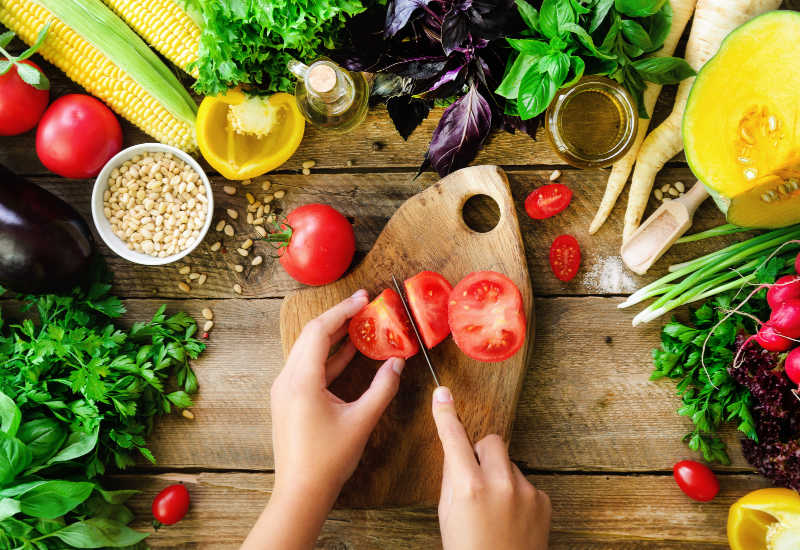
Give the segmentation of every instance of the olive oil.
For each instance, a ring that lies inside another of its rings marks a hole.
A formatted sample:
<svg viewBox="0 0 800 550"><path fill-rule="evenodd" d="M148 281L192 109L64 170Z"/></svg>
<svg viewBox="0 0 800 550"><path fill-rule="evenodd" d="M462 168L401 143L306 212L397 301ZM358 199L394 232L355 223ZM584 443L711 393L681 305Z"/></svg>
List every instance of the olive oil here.
<svg viewBox="0 0 800 550"><path fill-rule="evenodd" d="M616 83L608 79L600 77L586 77L573 86L559 92L549 107L546 116L546 125L550 140L557 152L567 163L582 168L608 166L623 156L631 146L636 134L638 118L633 102L626 90Z"/></svg>

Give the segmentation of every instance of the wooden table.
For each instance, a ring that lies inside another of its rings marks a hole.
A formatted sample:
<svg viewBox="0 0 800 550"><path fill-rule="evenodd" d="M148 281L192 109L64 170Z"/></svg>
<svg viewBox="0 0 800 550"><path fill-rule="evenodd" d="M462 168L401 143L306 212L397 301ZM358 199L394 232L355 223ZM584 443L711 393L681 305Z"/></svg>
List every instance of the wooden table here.
<svg viewBox="0 0 800 550"><path fill-rule="evenodd" d="M733 466L716 469L723 489L713 503L695 504L682 494L670 476L675 461L694 457L681 440L689 423L675 412L679 402L672 381L650 382L650 349L659 344L659 322L635 330L630 324L633 312L616 308L626 294L665 272L665 266L723 245L722 240L677 247L646 278L614 270L622 228L624 199L600 232L591 237L586 230L604 189L605 171L580 171L562 165L543 139L496 134L475 162L502 165L508 174L517 204L536 301L536 342L517 413L510 453L535 485L548 492L553 502L552 548L560 550L662 550L727 548L725 529L728 506L745 492L768 485L743 460L736 433L726 432ZM274 476L268 389L283 365L278 322L282 297L298 286L273 260L237 275L230 267L240 259L229 245L227 255L209 248L221 235L213 230L189 260L194 271L208 274L208 282L186 294L179 290L178 267L135 267L100 247L115 274L114 292L125 298L130 320L146 318L163 302L172 310L186 310L199 319L201 307L212 307L217 319L205 353L194 365L200 384L192 421L176 415L161 419L151 441L158 465L143 464L109 480L109 484L143 490L131 503L137 516L134 528L149 529L151 498L168 483L185 482L192 495L192 512L178 525L163 529L147 540L153 548L237 548L270 496ZM308 129L301 147L290 161L268 177L276 189L286 189L285 210L314 201L329 203L354 221L359 258L364 255L399 204L438 179L432 172L413 179L440 111L435 111L406 143L399 137L383 109L374 109L360 128L343 138ZM435 509L404 508L371 510L333 510L317 546L332 549L440 548ZM0 162L62 196L88 219L92 181L67 181L47 173L35 156L33 134L0 140ZM546 221L533 221L524 214L522 203L533 187L543 184L555 168L563 171L560 180L576 192L566 212ZM561 233L575 234L583 250L582 270L572 283L561 284L551 273L546 259L551 241ZM245 209L244 191L259 188L256 183L230 197L223 192L224 178L212 175L218 220L227 208ZM656 185L680 180L688 185L695 181L681 156L662 170ZM722 223L722 217L709 202L697 213L696 230ZM79 90L55 69L46 65L56 95ZM152 140L126 123L125 146ZM310 176L300 174L301 162L314 159L317 163ZM658 105L656 122L670 109L668 101ZM231 288L238 281L245 293L238 297ZM478 218L489 216L488 211L473 212ZM433 228L419 227L421 238Z"/></svg>

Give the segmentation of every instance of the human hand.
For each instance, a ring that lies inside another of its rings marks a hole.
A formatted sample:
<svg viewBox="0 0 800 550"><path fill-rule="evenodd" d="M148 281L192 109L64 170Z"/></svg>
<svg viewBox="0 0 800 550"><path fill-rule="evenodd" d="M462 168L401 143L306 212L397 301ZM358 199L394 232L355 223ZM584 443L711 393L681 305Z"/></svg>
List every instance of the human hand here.
<svg viewBox="0 0 800 550"><path fill-rule="evenodd" d="M547 550L551 515L551 504L547 494L534 488L515 465L510 461L505 443L496 435L488 435L473 447L457 415L451 393L446 387L439 387L433 394L433 414L444 451L444 467L442 488L438 511L444 550L486 550L498 548L505 550Z"/></svg>
<svg viewBox="0 0 800 550"><path fill-rule="evenodd" d="M348 320L368 303L368 292L360 290L352 296L308 323L293 346L284 368L273 384L271 391L271 404L276 477L275 493L291 492L305 495L307 501L327 502L332 505L345 482L353 473L362 455L370 434L398 389L404 360L399 358L389 359L380 367L367 391L357 401L346 403L329 391L328 386L346 367L357 352L351 341L347 340L336 353L329 357L331 348L347 336Z"/></svg>

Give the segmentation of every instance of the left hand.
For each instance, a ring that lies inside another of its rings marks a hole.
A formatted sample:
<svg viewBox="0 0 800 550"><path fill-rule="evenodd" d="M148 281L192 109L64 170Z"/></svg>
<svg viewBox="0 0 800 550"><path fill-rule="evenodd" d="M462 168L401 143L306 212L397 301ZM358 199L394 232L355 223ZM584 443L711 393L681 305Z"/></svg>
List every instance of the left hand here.
<svg viewBox="0 0 800 550"><path fill-rule="evenodd" d="M367 291L359 290L352 296L308 323L295 343L284 368L272 386L271 403L276 478L275 493L296 492L332 505L345 482L353 473L362 455L368 439L378 421L398 390L404 359L390 358L378 370L370 386L360 398L347 404L328 390L329 384L345 369L356 353L354 345L348 340L331 356L330 349L347 336L348 321L369 302Z"/></svg>

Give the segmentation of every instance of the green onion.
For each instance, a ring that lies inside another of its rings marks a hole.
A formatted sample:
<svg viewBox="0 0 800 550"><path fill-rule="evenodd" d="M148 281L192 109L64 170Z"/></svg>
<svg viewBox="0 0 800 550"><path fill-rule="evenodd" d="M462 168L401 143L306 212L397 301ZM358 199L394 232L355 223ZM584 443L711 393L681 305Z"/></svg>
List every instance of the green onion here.
<svg viewBox="0 0 800 550"><path fill-rule="evenodd" d="M749 231L753 230L732 224L725 224L720 226L701 232L679 238L674 242L677 244L694 242L710 238Z"/></svg>

